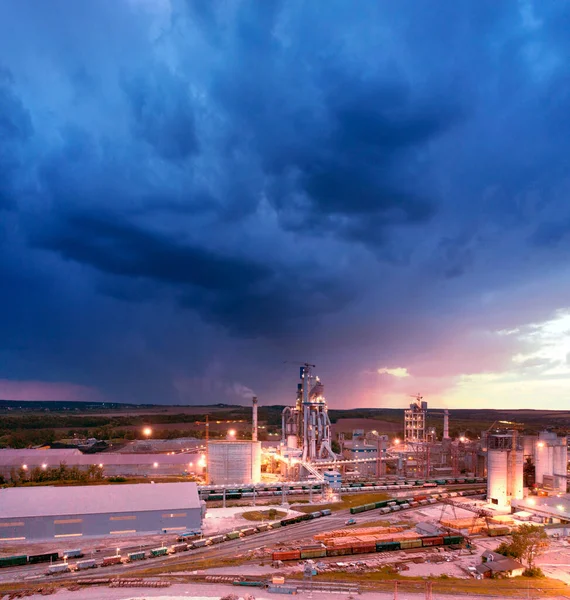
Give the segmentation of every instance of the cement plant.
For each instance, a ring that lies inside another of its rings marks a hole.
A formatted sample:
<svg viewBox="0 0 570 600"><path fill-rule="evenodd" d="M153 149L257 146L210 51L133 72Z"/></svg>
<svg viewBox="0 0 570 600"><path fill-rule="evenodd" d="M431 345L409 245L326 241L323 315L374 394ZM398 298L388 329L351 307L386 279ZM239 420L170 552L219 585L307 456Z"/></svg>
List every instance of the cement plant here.
<svg viewBox="0 0 570 600"><path fill-rule="evenodd" d="M202 438L155 439L152 427L144 427L143 438L114 449L104 440L85 439L72 448L46 446L0 450L0 475L5 483L0 492L0 589L13 598L22 588L50 593L67 587L75 598L125 598L122 587L144 587L145 598L165 593L163 588L200 590L231 589L270 596L279 593L318 597L320 593L392 598L433 598L452 594L458 583L466 593L487 590L485 580L492 579L493 588L511 596L520 589L518 579L539 571L549 579L535 579L553 597L570 584L568 532L570 508L567 437L558 429L528 433L526 423L498 419L476 435L455 431L453 409L431 409L420 393L411 396L398 424L399 436L381 431L382 421L369 420L369 427L334 432L325 395L325 388L311 364L301 364L292 403L281 410L280 434L272 440L259 416L258 398L252 396L249 422L241 425L224 422L220 408L205 417ZM523 535L538 537L534 554L514 555L504 549ZM85 485L31 485L59 472L75 474ZM525 577L526 597L541 597ZM228 428L224 435L213 435L214 425Z"/></svg>

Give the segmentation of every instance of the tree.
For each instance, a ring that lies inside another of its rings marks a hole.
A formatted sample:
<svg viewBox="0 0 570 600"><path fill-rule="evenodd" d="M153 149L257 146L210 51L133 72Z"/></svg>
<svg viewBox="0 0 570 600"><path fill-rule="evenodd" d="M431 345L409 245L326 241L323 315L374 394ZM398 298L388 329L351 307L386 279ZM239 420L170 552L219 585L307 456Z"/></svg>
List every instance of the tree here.
<svg viewBox="0 0 570 600"><path fill-rule="evenodd" d="M341 450L341 448L339 442L336 440L332 440L331 443L331 448L334 453L339 454L340 454Z"/></svg>
<svg viewBox="0 0 570 600"><path fill-rule="evenodd" d="M512 539L509 544L503 543L497 548L497 552L506 556L511 556L520 560L526 564L527 570L531 571L535 569L535 560L548 548L548 536L542 527L526 524L522 524L512 535Z"/></svg>

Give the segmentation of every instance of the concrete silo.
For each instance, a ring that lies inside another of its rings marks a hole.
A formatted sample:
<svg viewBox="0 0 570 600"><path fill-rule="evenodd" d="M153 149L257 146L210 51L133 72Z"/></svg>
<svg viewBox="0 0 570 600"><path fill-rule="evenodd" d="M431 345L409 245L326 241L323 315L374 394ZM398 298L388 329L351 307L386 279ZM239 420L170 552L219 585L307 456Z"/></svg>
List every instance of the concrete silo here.
<svg viewBox="0 0 570 600"><path fill-rule="evenodd" d="M227 440L219 441L208 441L208 479L211 484L249 484L261 482L261 442L249 441L233 441Z"/></svg>
<svg viewBox="0 0 570 600"><path fill-rule="evenodd" d="M487 454L487 498L489 502L504 508L509 507L511 499L522 499L524 494L523 489L523 469L524 463L522 442L515 431L510 431L506 433L489 433L487 440L488 447Z"/></svg>

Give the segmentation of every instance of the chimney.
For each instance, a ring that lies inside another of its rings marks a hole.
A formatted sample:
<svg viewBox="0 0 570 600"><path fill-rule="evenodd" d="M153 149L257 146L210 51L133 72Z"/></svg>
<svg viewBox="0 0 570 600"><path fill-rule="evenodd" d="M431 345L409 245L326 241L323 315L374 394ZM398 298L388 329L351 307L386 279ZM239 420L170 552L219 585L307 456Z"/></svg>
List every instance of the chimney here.
<svg viewBox="0 0 570 600"><path fill-rule="evenodd" d="M258 410L257 398L255 395L253 398L253 404L252 427L252 441L258 441L258 419L257 408Z"/></svg>
<svg viewBox="0 0 570 600"><path fill-rule="evenodd" d="M449 439L449 410L445 408L444 412L443 431L443 439Z"/></svg>

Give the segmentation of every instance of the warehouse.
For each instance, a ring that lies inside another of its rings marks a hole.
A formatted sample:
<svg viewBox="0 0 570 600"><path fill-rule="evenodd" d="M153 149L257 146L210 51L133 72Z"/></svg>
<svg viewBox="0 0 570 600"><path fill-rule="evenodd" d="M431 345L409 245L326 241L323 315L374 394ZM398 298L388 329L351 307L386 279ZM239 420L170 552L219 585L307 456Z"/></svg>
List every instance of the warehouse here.
<svg viewBox="0 0 570 600"><path fill-rule="evenodd" d="M9 488L0 490L0 543L4 541L61 539L94 536L114 536L156 533L174 533L189 530L200 530L205 506L199 499L196 483L164 483L160 484L145 484L55 487Z"/></svg>
<svg viewBox="0 0 570 600"><path fill-rule="evenodd" d="M6 479L11 478L13 472L18 472L21 468L30 473L35 469L43 469L56 467L63 463L69 467L77 467L84 470L93 465L102 467L104 476L162 476L185 475L201 471L201 454L195 453L162 454L156 453L127 454L113 453L85 454L76 449L1 449L0 454L0 474Z"/></svg>

